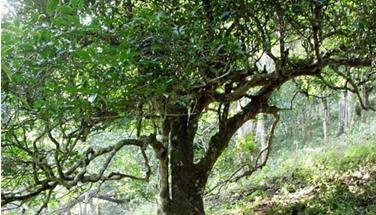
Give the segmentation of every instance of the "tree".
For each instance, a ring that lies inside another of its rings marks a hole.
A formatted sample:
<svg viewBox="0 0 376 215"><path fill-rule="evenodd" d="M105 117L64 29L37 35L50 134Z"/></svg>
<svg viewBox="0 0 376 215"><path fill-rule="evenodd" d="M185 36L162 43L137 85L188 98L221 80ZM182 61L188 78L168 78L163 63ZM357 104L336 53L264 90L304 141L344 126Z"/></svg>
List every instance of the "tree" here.
<svg viewBox="0 0 376 215"><path fill-rule="evenodd" d="M216 162L228 145L232 137L242 125L260 113L269 114L275 117L267 145L260 153L266 153L265 160L245 169L237 178L246 176L265 165L271 146L273 134L281 107L276 107L269 99L285 83L292 80L302 81L314 79L332 89L347 88L347 83L357 92L358 80L337 70L338 66L357 67L370 67L374 64L376 12L374 0L312 1L198 1L99 1L85 0L59 1L40 1L16 3L17 15L3 20L2 61L2 83L4 98L2 102L10 107L4 114L10 119L2 125L3 171L3 180L6 184L1 194L3 205L16 201L26 201L44 193L46 197L41 209L47 206L52 193L59 185L69 189L79 184L118 180L126 178L148 181L151 171L147 149L151 148L158 162L160 186L160 214L204 214L203 195L208 178ZM144 176L130 175L120 170L109 171L114 156L127 147L137 147L145 165L146 172ZM213 112L217 118L218 130L208 141L206 150L202 153L195 140L201 120L209 112ZM127 131L122 139L110 145L92 146L88 140L96 134L120 127ZM275 69L269 73L265 68L258 68L257 64L263 55L272 59ZM236 113L231 107L244 97L251 100ZM91 168L92 163L101 159L102 166L97 169ZM344 80L346 85L342 86L333 81L333 77ZM370 108L361 103L364 109Z"/></svg>
<svg viewBox="0 0 376 215"><path fill-rule="evenodd" d="M323 142L326 144L328 144L328 131L329 115L329 107L328 103L327 98L323 98L322 100L323 108L323 114L322 118L323 126Z"/></svg>
<svg viewBox="0 0 376 215"><path fill-rule="evenodd" d="M267 144L265 128L265 118L263 114L262 113L257 117L256 134L256 138L261 146L261 148L263 148L267 147ZM266 158L266 153L263 153L261 156L262 161L264 161Z"/></svg>
<svg viewBox="0 0 376 215"><path fill-rule="evenodd" d="M337 136L338 136L342 135L345 131L345 124L347 119L346 114L347 116L347 91L344 91L339 100L338 109L338 127Z"/></svg>

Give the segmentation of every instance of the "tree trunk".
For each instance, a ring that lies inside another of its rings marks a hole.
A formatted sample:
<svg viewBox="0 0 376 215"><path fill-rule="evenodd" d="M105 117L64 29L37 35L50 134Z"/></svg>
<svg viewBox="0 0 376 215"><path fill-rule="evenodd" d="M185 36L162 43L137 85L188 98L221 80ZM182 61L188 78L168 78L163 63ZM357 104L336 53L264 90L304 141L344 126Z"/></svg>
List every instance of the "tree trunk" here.
<svg viewBox="0 0 376 215"><path fill-rule="evenodd" d="M251 135L255 134L254 129L254 124L253 120L249 120L240 127L237 132L237 140L243 140ZM240 151L241 155L240 158L241 162L249 162L250 159L251 161L253 157L252 152L251 150L244 150ZM242 111L242 107L246 105L246 104L250 102L250 99L246 98L242 98L242 99L238 101L237 108L237 112L241 112Z"/></svg>
<svg viewBox="0 0 376 215"><path fill-rule="evenodd" d="M338 125L337 136L338 136L342 135L345 131L345 127L346 111L346 102L347 92L345 91L341 96L339 100L338 111Z"/></svg>
<svg viewBox="0 0 376 215"><path fill-rule="evenodd" d="M311 114L308 107L307 109L306 105L302 110L302 132L303 136L302 141L303 146L305 144L311 139L312 135L312 130L311 125L312 127L311 120Z"/></svg>
<svg viewBox="0 0 376 215"><path fill-rule="evenodd" d="M369 98L368 93L366 87L366 85L364 84L362 85L361 86L361 98L363 102L364 106L368 107L369 105ZM362 122L366 122L366 110L364 110L361 106L360 104L360 112L361 120Z"/></svg>
<svg viewBox="0 0 376 215"><path fill-rule="evenodd" d="M203 191L204 187L200 187L198 181L200 180L197 174L193 172L188 171L189 168L176 164L171 166L171 169L179 169L178 173L176 172L171 174L171 182L170 184L171 188L170 192L171 196L167 197L164 196L164 192L162 190L160 191L161 203L158 212L159 215L205 215L203 197Z"/></svg>
<svg viewBox="0 0 376 215"><path fill-rule="evenodd" d="M95 214L99 215L102 215L100 205L101 204L97 204L97 213Z"/></svg>
<svg viewBox="0 0 376 215"><path fill-rule="evenodd" d="M266 139L265 126L265 122L264 124L265 119L265 115L261 113L258 116L257 122L256 133L256 138L260 144L261 148L262 149L266 147L267 143ZM260 163L262 163L264 162L266 158L267 153L266 151L261 155L261 159Z"/></svg>
<svg viewBox="0 0 376 215"><path fill-rule="evenodd" d="M95 207L94 202L92 197L89 201L89 211L90 213L88 214L95 214Z"/></svg>
<svg viewBox="0 0 376 215"><path fill-rule="evenodd" d="M206 105L205 99L203 103L197 102L194 107L196 112L189 113L188 109L181 106L175 105L166 108L168 114L165 118L163 124L163 138L162 143L155 143L152 145L160 164L160 200L161 204L157 214L170 215L205 215L203 199L203 195L206 184L211 171L215 163L229 144L231 138L245 122L255 118L256 115L261 112L276 114L277 109L268 106L266 97L261 96L252 98L250 103L245 106L242 111L229 118L224 109L219 124L219 131L214 134L209 140L207 149L204 156L195 164L193 160L194 156L194 138L197 130L199 117ZM163 149L161 154L159 148Z"/></svg>
<svg viewBox="0 0 376 215"><path fill-rule="evenodd" d="M324 144L328 144L328 126L329 112L327 99L324 98L323 101L323 111L324 109L323 114L323 133L324 141L323 139Z"/></svg>
<svg viewBox="0 0 376 215"><path fill-rule="evenodd" d="M354 110L353 97L353 93L349 91L347 95L347 126L348 128L352 128L354 124Z"/></svg>
<svg viewBox="0 0 376 215"><path fill-rule="evenodd" d="M197 174L193 160L193 142L197 127L197 123L191 121L188 116L186 109L183 109L174 107L174 113L182 116L167 117L164 123L164 136L165 146L168 146L169 150L169 154L159 158L160 162L160 208L157 214L170 215L204 215L203 192L205 182L202 186L199 182L201 176Z"/></svg>
<svg viewBox="0 0 376 215"><path fill-rule="evenodd" d="M237 137L239 138L243 138L248 135L248 134L253 133L253 129L254 125L253 126L253 121L250 120L243 125L239 129L237 133ZM237 108L237 112L243 111L242 110L242 106L244 106L251 101L247 98L242 98L242 99L238 101Z"/></svg>
<svg viewBox="0 0 376 215"><path fill-rule="evenodd" d="M164 123L163 133L163 137L162 141L164 149L163 150L159 149L155 149L157 153L157 157L159 161L159 205L160 207L158 211L158 214L162 215L164 214L168 214L169 210L170 199L169 182L169 161L168 157L169 145L169 137L168 124Z"/></svg>
<svg viewBox="0 0 376 215"><path fill-rule="evenodd" d="M204 215L205 213L204 209L203 196L203 188L198 188L198 184L196 180L192 180L196 177L192 177L195 174L186 174L184 175L172 175L172 178L174 178L173 183L172 197L171 206L171 210L169 214L180 215ZM185 177L189 175L190 177Z"/></svg>

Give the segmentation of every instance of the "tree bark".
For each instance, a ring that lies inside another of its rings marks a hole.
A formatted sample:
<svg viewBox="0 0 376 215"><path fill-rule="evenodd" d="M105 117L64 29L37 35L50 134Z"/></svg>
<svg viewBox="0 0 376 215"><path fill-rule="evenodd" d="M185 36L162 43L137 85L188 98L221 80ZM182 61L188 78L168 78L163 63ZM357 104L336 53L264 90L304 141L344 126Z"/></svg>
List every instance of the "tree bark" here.
<svg viewBox="0 0 376 215"><path fill-rule="evenodd" d="M252 99L240 112L220 123L219 130L216 134L212 136L209 142L209 146L205 154L198 163L193 163L193 141L198 125L198 120L205 104L198 103L196 109L197 112L190 116L187 109L182 107L174 107L167 113L173 113L174 117L166 117L164 124L164 135L167 139L164 145L169 147L169 156L164 157L156 155L161 163L165 159L170 168L159 168L165 169L161 175L160 180L162 180L161 184L165 187L170 187L170 189L160 189L160 195L162 204L158 212L165 215L201 215L205 214L203 199L204 190L210 173L215 163L224 150L228 145L231 138L244 123L252 119L259 113L275 113L278 109L268 106L265 94ZM154 150L158 152L158 146L153 146ZM171 182L166 175L170 176Z"/></svg>
<svg viewBox="0 0 376 215"><path fill-rule="evenodd" d="M239 138L243 138L247 136L248 134L253 133L253 129L254 125L253 126L253 121L249 121L243 124L239 129L237 133L237 137ZM246 105L246 104L250 102L251 101L247 98L242 98L242 99L238 101L237 106L237 112L238 112L242 111L242 107Z"/></svg>
<svg viewBox="0 0 376 215"><path fill-rule="evenodd" d="M348 91L347 96L347 126L348 128L352 128L354 124L354 111L353 96L354 94L352 92Z"/></svg>
<svg viewBox="0 0 376 215"><path fill-rule="evenodd" d="M302 143L303 145L307 143L311 137L312 135L311 130L310 113L309 109L306 107L304 107L302 111L302 135L303 133Z"/></svg>
<svg viewBox="0 0 376 215"><path fill-rule="evenodd" d="M202 196L203 190L199 187L197 181L196 183L197 175L193 173L195 172L193 161L193 141L198 125L190 123L187 115L184 115L188 111L183 111L183 116L171 119L171 150L170 154L171 158L170 162L171 168L171 180L172 210L173 214L204 214L204 208Z"/></svg>
<svg viewBox="0 0 376 215"><path fill-rule="evenodd" d="M366 86L364 83L362 86L361 84L361 98L363 102L363 103L367 108L369 105L369 96L367 91ZM360 104L360 112L361 120L362 122L366 122L366 110L364 110L361 106ZM365 76L362 76L362 80L363 78Z"/></svg>
<svg viewBox="0 0 376 215"><path fill-rule="evenodd" d="M260 144L261 147L260 148L262 149L266 147L267 143L265 129L265 125L264 120L265 122L265 117L263 113L260 113L258 116L257 121L256 134L256 138ZM260 162L262 163L264 162L266 158L267 153L266 151L262 153Z"/></svg>
<svg viewBox="0 0 376 215"><path fill-rule="evenodd" d="M323 140L324 144L328 144L328 126L329 116L329 112L328 103L326 98L324 98L323 101L323 138L324 138Z"/></svg>
<svg viewBox="0 0 376 215"><path fill-rule="evenodd" d="M169 127L168 122L164 122L163 126L162 143L164 145L156 145L152 146L156 153L157 157L159 161L159 203L160 209L159 207L158 213L159 215L168 214L170 205L170 193L169 188L170 190L169 179L169 161L168 157L169 143Z"/></svg>
<svg viewBox="0 0 376 215"><path fill-rule="evenodd" d="M169 111L176 116L166 117L164 124L164 145L169 148L168 154L166 153L163 157L159 157L160 165L160 208L158 212L159 214L168 215L197 215L205 214L203 200L203 194L204 184L197 183L201 176L197 172L193 160L194 153L193 146L193 142L197 127L197 121L189 117L187 108L184 108L175 106Z"/></svg>
<svg viewBox="0 0 376 215"><path fill-rule="evenodd" d="M240 127L237 132L237 136L236 137L238 141L241 140L243 140L249 136L247 135L252 135L255 133L254 130L254 125L253 120L249 120ZM248 150L244 151L241 151L241 158L242 162L249 162L249 159L252 159L252 151ZM243 98L237 102L237 112L241 112L242 111L242 107L251 101L247 98Z"/></svg>
<svg viewBox="0 0 376 215"><path fill-rule="evenodd" d="M345 127L346 111L346 101L347 93L348 92L344 91L339 100L338 109L338 125L337 136L338 136L342 135L345 131Z"/></svg>

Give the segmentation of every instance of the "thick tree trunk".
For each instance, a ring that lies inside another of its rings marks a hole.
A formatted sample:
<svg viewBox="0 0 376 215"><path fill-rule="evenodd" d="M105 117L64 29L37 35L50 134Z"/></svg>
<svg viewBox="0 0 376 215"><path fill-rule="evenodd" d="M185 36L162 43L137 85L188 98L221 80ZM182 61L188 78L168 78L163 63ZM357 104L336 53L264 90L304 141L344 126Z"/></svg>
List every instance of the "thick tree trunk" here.
<svg viewBox="0 0 376 215"><path fill-rule="evenodd" d="M199 183L201 175L196 174L195 169L191 167L184 164L181 159L173 159L174 156L171 156L171 160L170 162L171 168L171 173L170 175L171 181L169 185L164 183L168 182L168 177L166 180L166 175L160 178L162 184L166 187L170 185L169 196L166 196L166 190L161 189L160 192L161 204L158 213L160 215L205 215L203 197L203 193L204 187Z"/></svg>
<svg viewBox="0 0 376 215"><path fill-rule="evenodd" d="M211 171L216 161L228 145L231 138L244 123L254 118L260 112L276 114L277 108L267 106L267 100L262 96L252 98L250 103L245 106L242 111L229 118L224 117L220 123L218 132L211 137L208 144L209 146L204 155L197 163L193 163L194 153L193 142L197 130L199 117L206 104L198 102L195 106L196 111L189 115L187 108L177 106L169 107L168 112L169 114L164 121L163 130L164 142L160 144L152 146L157 155L161 165L160 172L161 188L160 192L161 206L157 214L170 215L205 215L203 199L203 195L206 184ZM159 148L163 148L166 153L160 153Z"/></svg>
<svg viewBox="0 0 376 215"><path fill-rule="evenodd" d="M203 189L202 188L198 188L198 184L193 173L190 174L180 175L171 175L175 179L173 182L172 198L170 211L171 212L167 214L180 215L204 215L205 213L202 193Z"/></svg>
<svg viewBox="0 0 376 215"><path fill-rule="evenodd" d="M158 212L159 214L168 215L201 215L205 214L203 200L203 194L204 184L199 183L200 175L196 173L196 169L193 160L193 142L197 127L197 123L193 121L189 117L185 108L174 107L173 112L176 116L170 117L167 118L164 123L164 137L165 147L168 146L169 150L169 157L167 153L164 157L160 157L160 208Z"/></svg>
<svg viewBox="0 0 376 215"><path fill-rule="evenodd" d="M204 209L203 194L203 188L198 186L197 179L196 181L197 176L194 172L184 171L184 174L171 174L171 183L172 187L171 192L171 198L164 198L161 203L158 213L160 215L204 215L205 213ZM161 198L165 195L161 194L160 196ZM184 167L180 167L181 171ZM176 166L171 168L177 168Z"/></svg>
<svg viewBox="0 0 376 215"><path fill-rule="evenodd" d="M171 150L170 154L171 176L171 192L172 196L171 207L171 214L193 214L204 214L204 208L202 196L203 188L200 188L197 180L198 178L197 174L195 174L195 167L193 163L193 139L197 128L193 127L187 127L188 121L187 117L180 117L179 119L175 119L171 132Z"/></svg>
<svg viewBox="0 0 376 215"><path fill-rule="evenodd" d="M160 209L159 207L158 214L161 215L168 214L170 205L169 183L169 176L168 155L166 152L163 157L159 160L159 203Z"/></svg>

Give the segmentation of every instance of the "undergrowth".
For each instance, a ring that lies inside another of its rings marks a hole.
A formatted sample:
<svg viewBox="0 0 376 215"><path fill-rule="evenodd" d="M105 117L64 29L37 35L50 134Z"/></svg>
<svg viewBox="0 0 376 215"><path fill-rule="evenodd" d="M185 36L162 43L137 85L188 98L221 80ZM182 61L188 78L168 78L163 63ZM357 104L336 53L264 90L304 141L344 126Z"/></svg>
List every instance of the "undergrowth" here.
<svg viewBox="0 0 376 215"><path fill-rule="evenodd" d="M342 215L351 214L376 214L376 125L362 124L340 137L333 137L329 144L311 143L299 148L282 148L274 153L267 165L250 177L236 184L229 184L219 197L215 199L208 200L208 205L213 205L207 209L209 214L327 214L338 214Z"/></svg>

